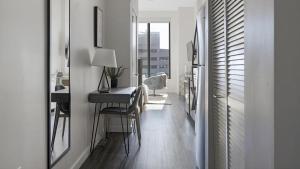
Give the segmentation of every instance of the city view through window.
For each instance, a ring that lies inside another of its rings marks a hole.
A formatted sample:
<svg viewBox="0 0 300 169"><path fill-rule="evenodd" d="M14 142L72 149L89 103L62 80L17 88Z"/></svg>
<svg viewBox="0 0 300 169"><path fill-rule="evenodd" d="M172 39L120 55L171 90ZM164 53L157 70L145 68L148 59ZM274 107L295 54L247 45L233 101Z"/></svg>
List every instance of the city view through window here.
<svg viewBox="0 0 300 169"><path fill-rule="evenodd" d="M159 73L166 73L170 78L170 25L167 21L167 23L139 23L138 36L138 48L139 56L143 61L143 72L147 77L155 75Z"/></svg>

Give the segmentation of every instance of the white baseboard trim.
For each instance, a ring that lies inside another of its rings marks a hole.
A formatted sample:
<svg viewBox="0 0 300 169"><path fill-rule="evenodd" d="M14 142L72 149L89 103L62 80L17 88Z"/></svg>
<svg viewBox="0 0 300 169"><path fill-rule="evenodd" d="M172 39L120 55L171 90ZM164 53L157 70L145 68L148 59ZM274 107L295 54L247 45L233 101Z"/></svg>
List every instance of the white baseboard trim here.
<svg viewBox="0 0 300 169"><path fill-rule="evenodd" d="M90 144L89 146L85 148L85 149L81 154L79 157L74 163L71 167L70 169L79 169L85 161L86 161L90 154ZM95 145L99 145L98 144L101 140L103 137L99 135L97 135L97 137Z"/></svg>
<svg viewBox="0 0 300 169"><path fill-rule="evenodd" d="M87 147L82 153L79 157L71 167L70 169L79 169L88 157L90 153L90 147Z"/></svg>

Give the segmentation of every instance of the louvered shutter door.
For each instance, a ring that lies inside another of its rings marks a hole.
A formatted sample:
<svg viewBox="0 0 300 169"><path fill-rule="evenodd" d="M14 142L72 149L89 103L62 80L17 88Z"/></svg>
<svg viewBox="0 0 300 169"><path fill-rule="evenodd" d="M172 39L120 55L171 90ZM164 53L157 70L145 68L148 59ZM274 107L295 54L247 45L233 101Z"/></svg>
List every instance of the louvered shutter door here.
<svg viewBox="0 0 300 169"><path fill-rule="evenodd" d="M226 4L227 40L227 46L228 80L228 145L228 168L233 169L245 169L245 163L244 161L245 155L244 132L245 134L244 123L244 48L245 50L244 41L244 0L227 0Z"/></svg>
<svg viewBox="0 0 300 169"><path fill-rule="evenodd" d="M214 120L214 160L215 169L241 169L245 168L245 152L244 135L245 131L244 126L244 0L210 0L210 6L211 40L211 56L212 60L211 64L212 70L213 98L212 109Z"/></svg>
<svg viewBox="0 0 300 169"><path fill-rule="evenodd" d="M226 99L227 95L226 72L226 60L225 25L224 21L225 19L225 5L224 0L213 0L210 7L211 11L211 45L212 56L213 86L213 106L214 128L214 147L215 145L214 154L215 168L220 169L227 169L227 103Z"/></svg>

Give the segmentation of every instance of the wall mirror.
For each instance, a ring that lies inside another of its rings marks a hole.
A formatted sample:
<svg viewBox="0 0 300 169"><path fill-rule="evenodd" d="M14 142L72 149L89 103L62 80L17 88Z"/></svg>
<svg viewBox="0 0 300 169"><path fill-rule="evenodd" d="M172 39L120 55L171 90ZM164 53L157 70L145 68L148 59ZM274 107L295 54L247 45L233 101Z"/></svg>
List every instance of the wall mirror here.
<svg viewBox="0 0 300 169"><path fill-rule="evenodd" d="M70 104L70 38L70 0L48 0L48 76L48 110L47 114L48 120L48 159L48 168L52 168L70 149L70 119L71 115Z"/></svg>

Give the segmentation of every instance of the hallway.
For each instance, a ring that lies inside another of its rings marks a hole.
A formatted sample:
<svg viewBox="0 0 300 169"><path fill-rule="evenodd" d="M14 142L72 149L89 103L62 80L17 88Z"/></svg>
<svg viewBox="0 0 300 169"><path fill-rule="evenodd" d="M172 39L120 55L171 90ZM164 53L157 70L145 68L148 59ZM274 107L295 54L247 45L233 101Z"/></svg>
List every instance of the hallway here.
<svg viewBox="0 0 300 169"><path fill-rule="evenodd" d="M169 94L166 99L166 103L171 103L171 105L167 104L147 104L146 109L141 116L142 140L142 144L140 149L138 145L137 136L132 133L130 137L130 153L128 158L125 158L125 153L122 140L122 133L111 133L108 141L105 146L97 146L94 152L86 161L82 166L81 169L140 169L191 169L195 168L194 145L194 129L192 124L187 117L186 113L184 111L183 99L180 99L178 95L174 94Z"/></svg>

